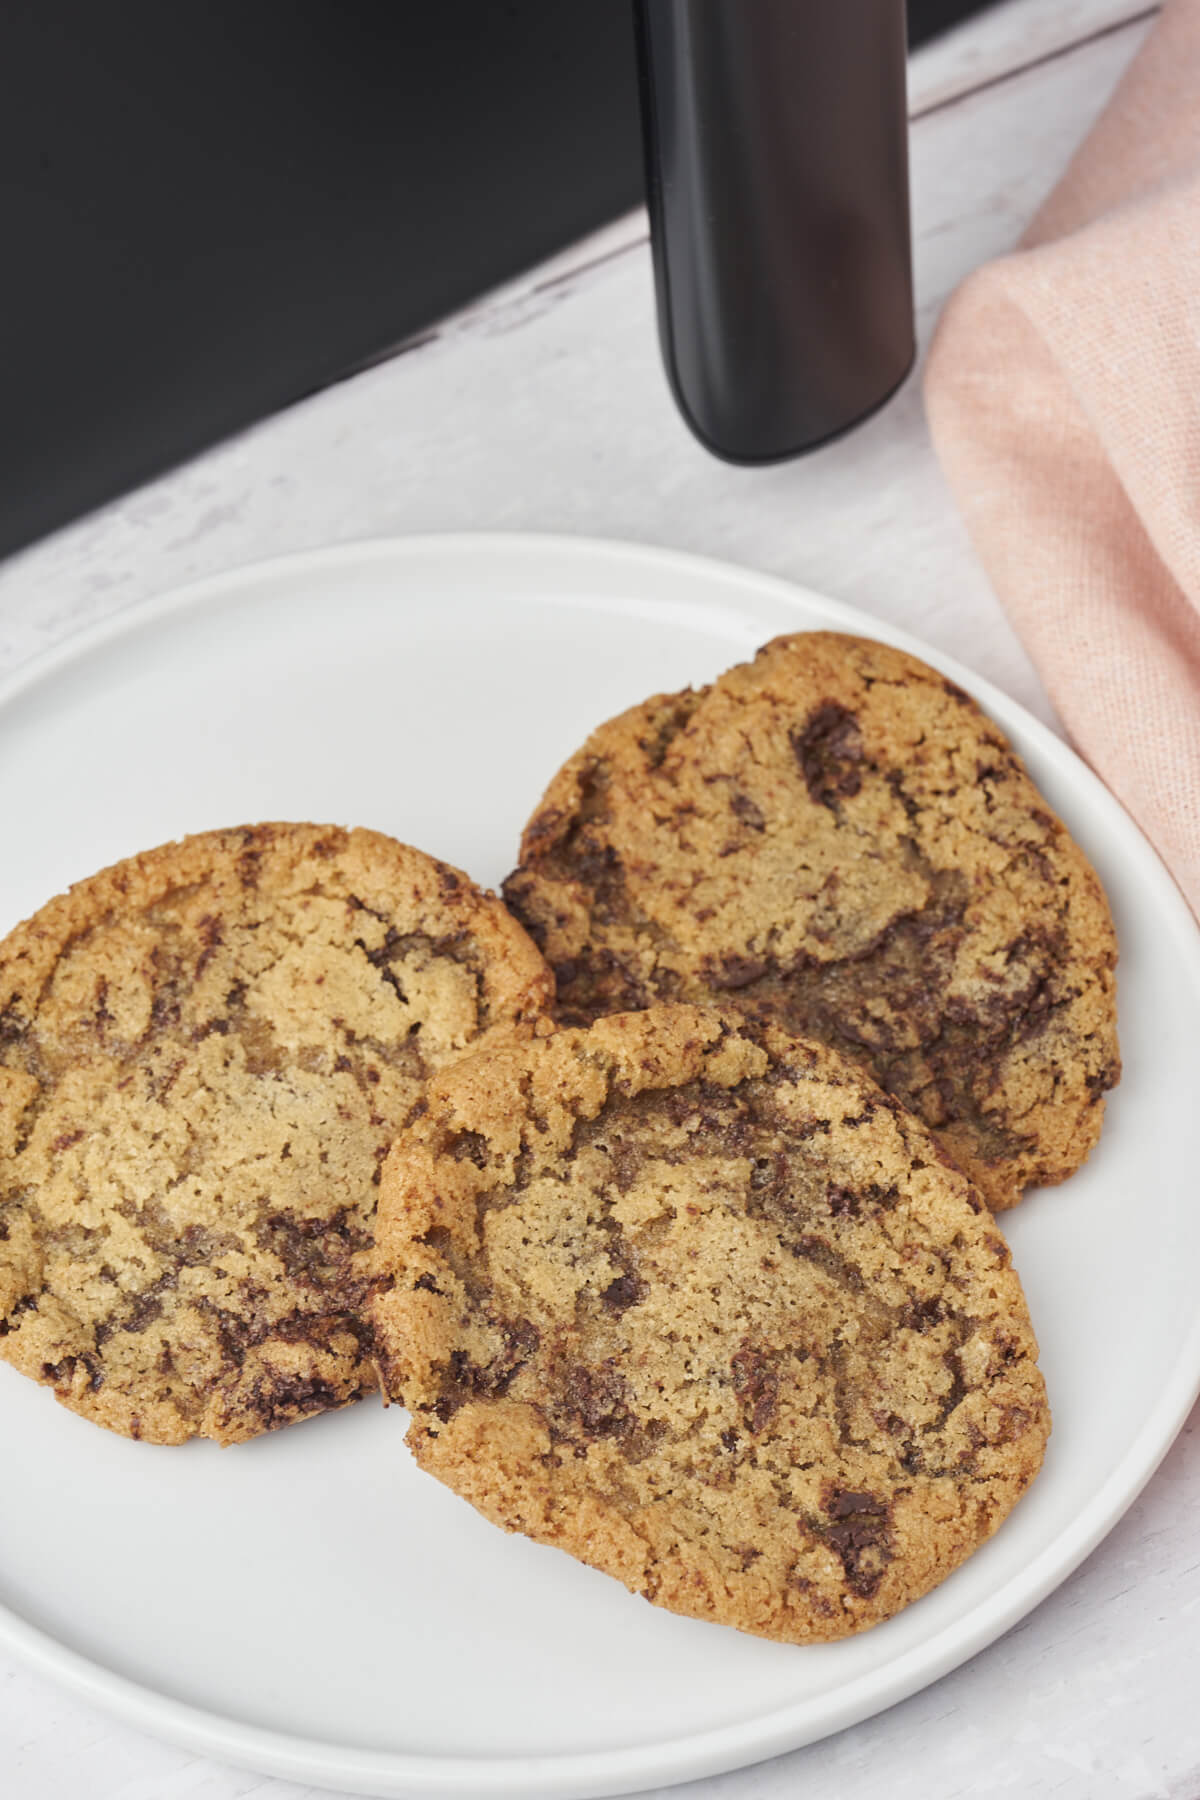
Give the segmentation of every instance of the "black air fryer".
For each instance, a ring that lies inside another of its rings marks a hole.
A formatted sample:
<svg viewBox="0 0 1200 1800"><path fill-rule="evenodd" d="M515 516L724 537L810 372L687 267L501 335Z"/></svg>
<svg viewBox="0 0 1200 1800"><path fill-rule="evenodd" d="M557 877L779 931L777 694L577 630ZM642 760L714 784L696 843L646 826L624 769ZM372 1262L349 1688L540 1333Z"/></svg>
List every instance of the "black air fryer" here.
<svg viewBox="0 0 1200 1800"><path fill-rule="evenodd" d="M673 387L693 428L718 453L748 460L791 454L852 423L899 381L911 351L904 171L902 0L640 0L347 0L15 0L0 10L0 555L290 401L389 352L457 307L638 203L644 188L635 36L640 45L663 340ZM980 0L911 0L914 37L976 8Z"/></svg>

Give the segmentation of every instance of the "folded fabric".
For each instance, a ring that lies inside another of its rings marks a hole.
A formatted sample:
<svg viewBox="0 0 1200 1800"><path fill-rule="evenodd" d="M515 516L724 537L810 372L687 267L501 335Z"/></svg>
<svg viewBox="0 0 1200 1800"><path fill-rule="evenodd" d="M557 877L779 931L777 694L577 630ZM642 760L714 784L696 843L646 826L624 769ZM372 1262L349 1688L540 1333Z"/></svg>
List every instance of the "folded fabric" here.
<svg viewBox="0 0 1200 1800"><path fill-rule="evenodd" d="M983 561L1078 747L1155 843L1193 907L1200 914L1200 0L1170 0L1102 117L1014 252L970 275L946 307L927 364L925 399L935 447Z"/></svg>

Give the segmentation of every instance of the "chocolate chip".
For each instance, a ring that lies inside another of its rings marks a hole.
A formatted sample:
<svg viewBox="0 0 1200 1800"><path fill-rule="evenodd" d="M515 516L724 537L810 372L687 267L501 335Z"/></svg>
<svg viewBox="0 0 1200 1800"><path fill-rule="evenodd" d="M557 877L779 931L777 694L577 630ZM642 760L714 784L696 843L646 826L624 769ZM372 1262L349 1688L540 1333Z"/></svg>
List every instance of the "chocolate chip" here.
<svg viewBox="0 0 1200 1800"><path fill-rule="evenodd" d="M627 1193L633 1186L644 1164L645 1154L640 1145L618 1138L608 1146L615 1184L622 1194Z"/></svg>
<svg viewBox="0 0 1200 1800"><path fill-rule="evenodd" d="M888 1511L886 1502L869 1492L848 1490L834 1485L827 1492L823 1502L825 1511L834 1519L841 1519L857 1514L883 1516Z"/></svg>
<svg viewBox="0 0 1200 1800"><path fill-rule="evenodd" d="M116 1329L126 1333L136 1334L161 1317L163 1312L163 1295L175 1287L177 1280L176 1272L172 1270L132 1298L132 1302L118 1322L104 1321L110 1330ZM102 1341L98 1327L97 1342Z"/></svg>
<svg viewBox="0 0 1200 1800"><path fill-rule="evenodd" d="M857 717L840 703L825 700L815 708L800 730L791 734L790 741L811 799L816 803L836 811L839 799L853 797L861 788L860 765L864 754Z"/></svg>
<svg viewBox="0 0 1200 1800"><path fill-rule="evenodd" d="M565 1369L562 1385L564 1406L589 1438L618 1437L634 1423L626 1405L626 1384L611 1358L600 1365L591 1367L581 1364L570 1365Z"/></svg>
<svg viewBox="0 0 1200 1800"><path fill-rule="evenodd" d="M299 1417L328 1410L343 1403L353 1396L341 1393L328 1381L319 1377L277 1375L269 1379L261 1378L254 1383L251 1396L251 1405L258 1415L265 1429L273 1429L292 1422Z"/></svg>
<svg viewBox="0 0 1200 1800"><path fill-rule="evenodd" d="M750 796L739 790L735 790L730 797L730 807L739 820L750 829L761 832L765 830L765 818L760 808Z"/></svg>
<svg viewBox="0 0 1200 1800"><path fill-rule="evenodd" d="M779 1378L767 1355L746 1345L733 1356L731 1366L734 1389L743 1405L748 1429L754 1434L760 1433L776 1411L779 1386Z"/></svg>
<svg viewBox="0 0 1200 1800"><path fill-rule="evenodd" d="M260 875L263 852L256 848L248 848L239 855L236 866L238 878L244 890L257 887Z"/></svg>
<svg viewBox="0 0 1200 1800"><path fill-rule="evenodd" d="M530 1321L489 1319L489 1323L501 1338L502 1348L488 1365L480 1365L465 1352L457 1349L451 1352L440 1396L434 1408L436 1415L445 1424L461 1406L471 1399L502 1397L525 1364L540 1346L540 1334Z"/></svg>
<svg viewBox="0 0 1200 1800"><path fill-rule="evenodd" d="M735 991L748 987L765 975L769 966L765 959L732 953L724 956L709 969L709 977L714 987L720 990Z"/></svg>
<svg viewBox="0 0 1200 1800"><path fill-rule="evenodd" d="M835 1486L828 1491L823 1502L825 1512L833 1522L820 1528L820 1535L840 1558L852 1591L861 1598L870 1599L878 1589L892 1555L889 1507L885 1501L872 1493L848 1490Z"/></svg>
<svg viewBox="0 0 1200 1800"><path fill-rule="evenodd" d="M923 1299L910 1301L900 1310L898 1323L903 1327L924 1334L945 1319L945 1311L941 1300L937 1297L931 1296Z"/></svg>
<svg viewBox="0 0 1200 1800"><path fill-rule="evenodd" d="M1086 1077L1086 1086L1094 1101L1098 1101L1105 1093L1115 1087L1120 1079L1121 1071L1119 1063L1106 1064L1100 1071Z"/></svg>
<svg viewBox="0 0 1200 1800"><path fill-rule="evenodd" d="M10 1003L0 1014L0 1047L15 1043L25 1036L29 1028L28 1021L21 1017L14 1003Z"/></svg>
<svg viewBox="0 0 1200 1800"><path fill-rule="evenodd" d="M653 769L661 766L673 741L686 726L704 696L690 689L670 698L664 710L655 720L655 728L652 734L638 740L649 767Z"/></svg>
<svg viewBox="0 0 1200 1800"><path fill-rule="evenodd" d="M463 1131L451 1138L446 1146L450 1154L458 1161L469 1161L477 1168L481 1170L486 1167L488 1160L488 1147L486 1138L479 1133L472 1131Z"/></svg>
<svg viewBox="0 0 1200 1800"><path fill-rule="evenodd" d="M361 1225L353 1223L348 1208L340 1208L328 1217L308 1217L286 1212L275 1213L265 1218L256 1229L256 1239L260 1248L276 1255L290 1279L305 1287L331 1291L348 1284L347 1299L357 1292L358 1279L350 1279L352 1258L371 1247L372 1233Z"/></svg>
<svg viewBox="0 0 1200 1800"><path fill-rule="evenodd" d="M640 1288L636 1278L628 1274L622 1274L610 1283L601 1296L604 1305L615 1313L621 1313L637 1303L640 1297Z"/></svg>
<svg viewBox="0 0 1200 1800"><path fill-rule="evenodd" d="M951 1386L939 1405L939 1414L931 1429L936 1431L941 1429L966 1396L967 1392L967 1385L960 1357L956 1349L943 1353L942 1361L951 1375Z"/></svg>
<svg viewBox="0 0 1200 1800"><path fill-rule="evenodd" d="M205 915L199 922L197 929L202 946L201 953L196 962L194 974L199 979L223 941L222 925L220 919L213 915Z"/></svg>
<svg viewBox="0 0 1200 1800"><path fill-rule="evenodd" d="M155 1035L164 1035L178 1027L181 1017L181 1005L179 1000L170 989L155 993L151 1003L150 1024L150 1034Z"/></svg>

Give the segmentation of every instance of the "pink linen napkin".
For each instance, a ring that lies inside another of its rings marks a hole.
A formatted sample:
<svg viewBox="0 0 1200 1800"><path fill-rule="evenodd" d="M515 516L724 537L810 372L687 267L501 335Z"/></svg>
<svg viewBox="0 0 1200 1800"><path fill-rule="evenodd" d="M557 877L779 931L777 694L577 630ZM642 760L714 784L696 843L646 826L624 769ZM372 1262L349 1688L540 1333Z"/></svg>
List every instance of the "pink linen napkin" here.
<svg viewBox="0 0 1200 1800"><path fill-rule="evenodd" d="M924 396L935 447L983 561L1077 746L1142 825L1200 915L1200 0L1170 0L1102 117L1013 253L971 275L947 305L929 356Z"/></svg>

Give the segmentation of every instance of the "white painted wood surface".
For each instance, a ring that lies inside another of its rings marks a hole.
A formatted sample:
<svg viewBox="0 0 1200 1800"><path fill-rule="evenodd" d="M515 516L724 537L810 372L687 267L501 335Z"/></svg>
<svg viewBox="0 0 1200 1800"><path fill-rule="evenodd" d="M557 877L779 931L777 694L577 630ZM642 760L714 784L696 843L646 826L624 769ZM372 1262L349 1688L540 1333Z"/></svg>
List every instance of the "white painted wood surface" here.
<svg viewBox="0 0 1200 1800"><path fill-rule="evenodd" d="M1132 22L1144 21L1159 9L1156 0L1009 0L922 47L909 61L909 112L915 117L1012 76L1025 68L1071 51Z"/></svg>
<svg viewBox="0 0 1200 1800"><path fill-rule="evenodd" d="M643 219L636 214L442 327L428 342L311 399L0 567L0 673L91 620L187 579L285 550L391 532L515 528L611 535L690 548L794 577L902 624L976 668L1051 720L1042 687L990 592L945 492L928 444L915 380L875 421L810 458L753 472L714 463L690 440L672 409L658 363ZM956 1674L871 1722L770 1764L671 1791L690 1800L932 1800L998 1795L1065 1800L1199 1800L1200 1779L1200 1418L1197 1414L1142 1498L1084 1567L1017 1630ZM1146 31L1152 8L1119 0L1012 0L914 58L911 82L915 243L922 345L947 293L968 270L1010 244L1091 122ZM311 1791L222 1768L137 1736L0 1658L0 1795L13 1800L306 1800Z"/></svg>

